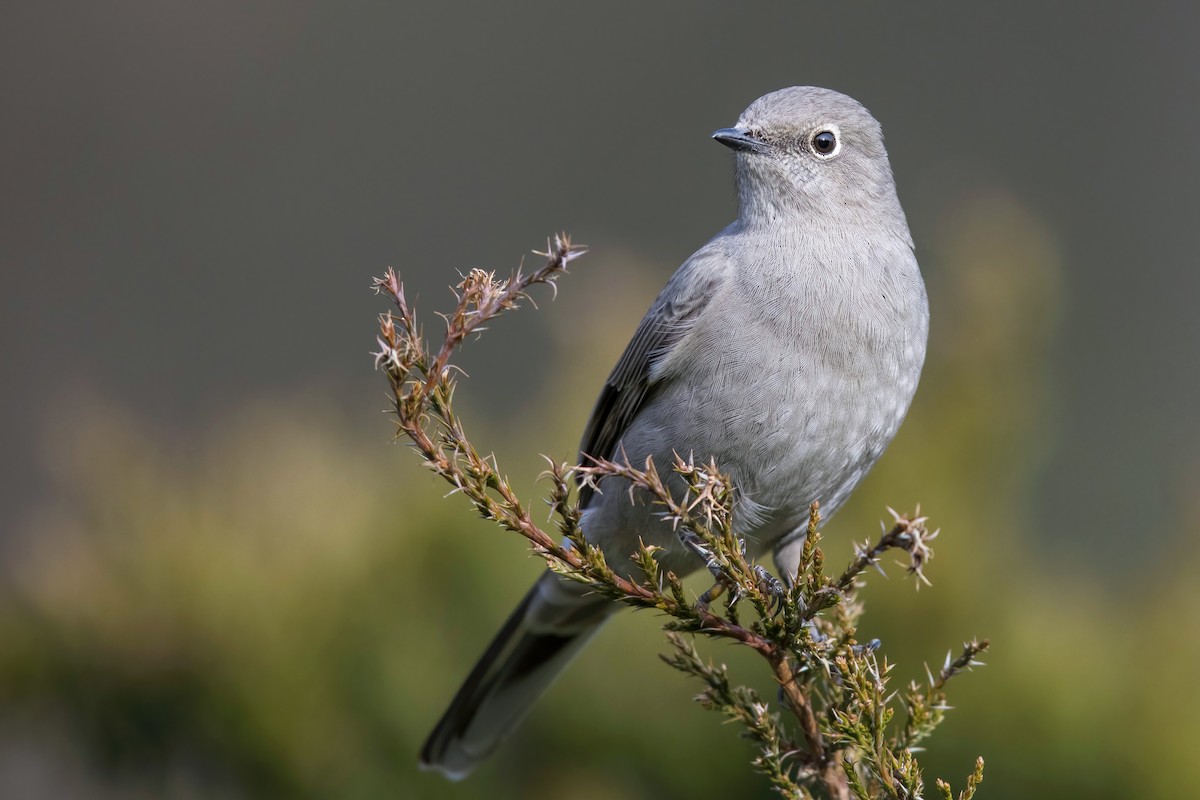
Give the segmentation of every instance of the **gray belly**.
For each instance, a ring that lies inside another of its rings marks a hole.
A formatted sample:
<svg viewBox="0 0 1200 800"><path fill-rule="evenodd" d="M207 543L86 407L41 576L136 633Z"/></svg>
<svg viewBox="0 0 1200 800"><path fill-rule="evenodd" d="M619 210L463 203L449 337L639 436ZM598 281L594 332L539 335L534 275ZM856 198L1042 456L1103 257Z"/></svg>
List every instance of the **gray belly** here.
<svg viewBox="0 0 1200 800"><path fill-rule="evenodd" d="M757 556L806 527L810 503L818 501L827 520L844 502L896 434L915 391L925 351L925 308L923 292L903 301L893 292L886 307L860 298L834 305L807 298L784 299L777 292L766 307L761 295L727 294L718 312L704 316L659 367L651 393L621 440L628 458L638 466L650 455L662 474L668 474L676 454L699 461L713 460L733 481L738 493L734 527ZM585 511L584 529L589 538L602 546L615 566L631 553L640 539L668 549L663 557L668 567L682 573L700 567L699 561L680 550L669 527L661 523L654 506L630 502L626 488L615 483ZM674 490L682 493L681 481L674 480Z"/></svg>
<svg viewBox="0 0 1200 800"><path fill-rule="evenodd" d="M773 547L779 540L806 525L810 503L819 500L825 519L835 512L878 458L897 431L911 400L920 366L919 355L900 352L889 358L874 358L870 364L855 363L832 366L799 353L743 356L717 350L721 355L709 362L698 362L694 374L674 377L655 394L631 427L624 441L628 455L638 465L649 454L664 472L677 453L702 462L714 457L719 467L732 478L740 496L735 521L738 533L746 538L756 555ZM643 510L644 524L658 526Z"/></svg>

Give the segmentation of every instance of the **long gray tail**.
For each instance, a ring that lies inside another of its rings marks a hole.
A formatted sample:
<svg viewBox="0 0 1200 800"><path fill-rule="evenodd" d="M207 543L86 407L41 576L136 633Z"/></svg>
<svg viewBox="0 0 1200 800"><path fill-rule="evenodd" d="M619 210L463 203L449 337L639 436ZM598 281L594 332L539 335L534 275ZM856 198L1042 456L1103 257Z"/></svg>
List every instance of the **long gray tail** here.
<svg viewBox="0 0 1200 800"><path fill-rule="evenodd" d="M421 750L420 767L438 770L454 781L464 778L514 730L534 704L616 608L611 601L585 593L586 587L548 572L539 579L516 608L465 681Z"/></svg>

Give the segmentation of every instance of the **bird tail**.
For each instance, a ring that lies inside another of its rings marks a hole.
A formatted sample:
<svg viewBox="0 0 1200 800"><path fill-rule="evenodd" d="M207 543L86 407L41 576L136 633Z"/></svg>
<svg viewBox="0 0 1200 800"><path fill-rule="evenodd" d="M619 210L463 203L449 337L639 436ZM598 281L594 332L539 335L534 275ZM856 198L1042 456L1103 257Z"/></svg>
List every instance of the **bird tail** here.
<svg viewBox="0 0 1200 800"><path fill-rule="evenodd" d="M454 781L464 778L514 730L534 704L615 609L611 601L586 592L588 588L548 571L539 579L516 608L465 681L420 751L420 764L423 769L436 769Z"/></svg>

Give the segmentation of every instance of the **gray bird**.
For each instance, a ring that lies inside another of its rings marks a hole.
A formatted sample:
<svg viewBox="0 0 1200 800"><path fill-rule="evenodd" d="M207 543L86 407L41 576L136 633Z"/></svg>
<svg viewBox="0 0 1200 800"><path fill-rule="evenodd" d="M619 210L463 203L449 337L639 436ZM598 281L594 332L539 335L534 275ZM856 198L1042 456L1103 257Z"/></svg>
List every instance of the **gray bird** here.
<svg viewBox="0 0 1200 800"><path fill-rule="evenodd" d="M819 501L826 520L839 508L896 434L916 389L926 350L929 306L878 123L856 100L824 88L794 87L767 94L750 105L732 128L717 130L712 137L735 151L739 217L687 260L657 296L602 390L581 442L581 459L592 456L642 463L650 455L665 473L677 452L706 463L712 457L736 487L734 527L755 558L771 550L784 578L795 575L812 502ZM589 593L584 586L547 572L535 583L472 671L421 751L421 764L459 780L493 752L618 605ZM682 576L703 566L647 501L632 501L616 478L605 478L596 492L582 491L584 535L603 549L609 564L630 574L639 539L662 548L661 563Z"/></svg>

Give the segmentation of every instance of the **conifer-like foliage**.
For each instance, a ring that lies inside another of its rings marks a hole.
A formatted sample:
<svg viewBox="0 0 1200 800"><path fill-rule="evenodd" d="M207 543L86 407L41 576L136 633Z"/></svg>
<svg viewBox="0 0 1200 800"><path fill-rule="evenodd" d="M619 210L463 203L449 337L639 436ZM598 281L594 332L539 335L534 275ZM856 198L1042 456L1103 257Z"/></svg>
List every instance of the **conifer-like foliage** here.
<svg viewBox="0 0 1200 800"><path fill-rule="evenodd" d="M897 689L889 684L894 666L881 654L879 641L860 642L855 633L864 608L857 594L868 571L891 549L905 553L908 571L920 584L937 532L928 530L926 516L895 514L878 539L856 545L844 570L828 570L819 530L820 510L814 503L798 572L783 584L751 560L731 527L735 490L716 464L678 458L669 466L604 459L576 466L552 461L544 475L557 536L546 532L511 488L492 455L484 455L472 444L452 406L457 377L453 357L460 344L497 316L529 300L528 290L541 283L552 287L583 250L561 234L548 243L543 267L502 280L489 271L471 270L456 287L457 306L445 316L445 337L436 352L426 341L397 274L389 269L374 285L395 307L381 315L375 365L389 380L400 439L408 439L429 468L449 482L486 519L523 536L551 569L626 605L662 611L670 649L662 660L701 683L698 703L739 724L759 749L752 763L785 798L920 798L926 796L917 752L948 711L945 688L951 677L975 665L989 643L970 641L925 681ZM612 476L626 480L631 492L648 495L686 546L704 556L717 583L693 601L676 575L659 567L654 547L643 545L631 556L637 567L615 570L582 533L576 487ZM693 645L696 637L731 640L760 654L779 687L778 697L764 698L730 674L726 666L704 660ZM983 759L979 759L957 795L945 781L936 780L936 798L971 800L983 778ZM668 491L661 469L672 469L686 484L686 494Z"/></svg>

